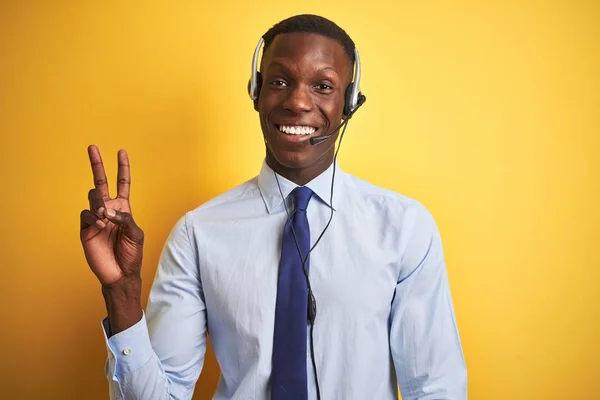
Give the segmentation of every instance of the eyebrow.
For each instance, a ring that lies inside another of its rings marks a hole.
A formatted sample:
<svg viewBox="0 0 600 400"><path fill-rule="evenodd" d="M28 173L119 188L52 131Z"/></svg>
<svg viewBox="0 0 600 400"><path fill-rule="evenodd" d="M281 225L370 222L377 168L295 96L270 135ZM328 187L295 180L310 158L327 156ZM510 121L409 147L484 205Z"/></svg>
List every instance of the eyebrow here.
<svg viewBox="0 0 600 400"><path fill-rule="evenodd" d="M278 66L282 68L287 71L289 70L289 67L283 63L275 60L270 63L267 67L267 69ZM330 70L334 72L335 72L335 74L339 76L338 72L334 67L329 65L325 65L320 67L316 69L316 72L320 72L326 70Z"/></svg>

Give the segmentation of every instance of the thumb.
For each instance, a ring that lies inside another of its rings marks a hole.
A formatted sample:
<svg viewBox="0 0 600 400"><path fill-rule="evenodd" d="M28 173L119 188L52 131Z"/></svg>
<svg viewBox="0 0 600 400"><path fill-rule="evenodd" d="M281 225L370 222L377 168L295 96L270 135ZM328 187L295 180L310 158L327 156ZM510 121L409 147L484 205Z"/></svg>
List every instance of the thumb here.
<svg viewBox="0 0 600 400"><path fill-rule="evenodd" d="M105 217L111 222L118 226L122 229L124 234L133 242L137 244L143 244L144 238L144 234L142 230L138 227L130 213L122 212L110 208L106 208L104 212Z"/></svg>

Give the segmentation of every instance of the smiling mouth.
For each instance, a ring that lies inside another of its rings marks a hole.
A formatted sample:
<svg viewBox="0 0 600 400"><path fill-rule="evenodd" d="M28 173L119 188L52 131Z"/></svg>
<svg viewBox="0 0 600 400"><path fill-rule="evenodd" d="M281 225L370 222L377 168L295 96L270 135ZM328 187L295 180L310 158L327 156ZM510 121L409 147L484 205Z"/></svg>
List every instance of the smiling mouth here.
<svg viewBox="0 0 600 400"><path fill-rule="evenodd" d="M279 131L285 134L290 135L310 135L316 132L318 128L312 126L302 125L276 125Z"/></svg>

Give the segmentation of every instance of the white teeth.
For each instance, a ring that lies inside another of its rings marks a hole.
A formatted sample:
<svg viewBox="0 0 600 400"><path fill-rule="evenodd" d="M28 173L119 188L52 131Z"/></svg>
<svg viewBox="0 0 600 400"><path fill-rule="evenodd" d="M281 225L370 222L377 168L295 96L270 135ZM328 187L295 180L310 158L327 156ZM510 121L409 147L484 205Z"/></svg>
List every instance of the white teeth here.
<svg viewBox="0 0 600 400"><path fill-rule="evenodd" d="M304 135L311 134L315 132L316 128L308 126L294 126L280 125L279 128L281 132L288 134L300 135L300 134Z"/></svg>

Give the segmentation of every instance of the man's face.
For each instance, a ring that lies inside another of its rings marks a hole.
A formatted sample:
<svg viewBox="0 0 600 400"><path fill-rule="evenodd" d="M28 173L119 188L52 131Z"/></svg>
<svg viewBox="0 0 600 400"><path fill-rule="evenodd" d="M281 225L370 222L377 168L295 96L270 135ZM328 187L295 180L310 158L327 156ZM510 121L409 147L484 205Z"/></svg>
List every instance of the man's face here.
<svg viewBox="0 0 600 400"><path fill-rule="evenodd" d="M268 159L271 167L278 171L290 169L309 169L319 173L326 169L332 162L335 141L337 136L315 146L310 144L311 137L327 134L338 126L342 117L345 90L351 79L351 64L342 46L338 41L321 35L310 33L290 33L277 35L265 53L262 62L262 84L258 104L261 125L267 148L271 155Z"/></svg>

